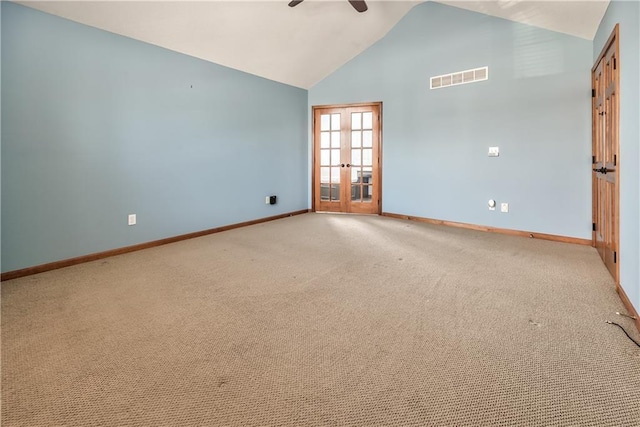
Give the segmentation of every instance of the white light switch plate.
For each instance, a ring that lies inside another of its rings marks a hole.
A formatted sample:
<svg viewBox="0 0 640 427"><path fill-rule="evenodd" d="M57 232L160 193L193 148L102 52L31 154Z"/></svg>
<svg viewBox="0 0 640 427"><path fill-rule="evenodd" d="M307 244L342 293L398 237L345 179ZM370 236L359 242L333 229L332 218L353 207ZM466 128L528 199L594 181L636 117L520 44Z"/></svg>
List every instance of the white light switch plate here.
<svg viewBox="0 0 640 427"><path fill-rule="evenodd" d="M137 220L136 215L137 214L129 214L128 217L128 224L129 226L134 225L136 225Z"/></svg>
<svg viewBox="0 0 640 427"><path fill-rule="evenodd" d="M499 155L499 147L489 147L488 156L491 157L498 157Z"/></svg>
<svg viewBox="0 0 640 427"><path fill-rule="evenodd" d="M509 211L509 204L507 203L501 203L501 212L508 213Z"/></svg>

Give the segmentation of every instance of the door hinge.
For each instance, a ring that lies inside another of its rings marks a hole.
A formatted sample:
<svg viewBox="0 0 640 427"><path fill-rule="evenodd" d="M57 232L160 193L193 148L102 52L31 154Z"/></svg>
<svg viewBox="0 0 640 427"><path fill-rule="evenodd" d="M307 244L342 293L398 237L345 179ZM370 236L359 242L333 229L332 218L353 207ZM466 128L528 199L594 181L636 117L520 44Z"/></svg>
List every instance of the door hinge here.
<svg viewBox="0 0 640 427"><path fill-rule="evenodd" d="M594 89L592 89L592 97L595 98L596 94L596 90Z"/></svg>
<svg viewBox="0 0 640 427"><path fill-rule="evenodd" d="M592 231L594 231L595 233L596 229L596 223L594 223L596 222L592 223Z"/></svg>
<svg viewBox="0 0 640 427"><path fill-rule="evenodd" d="M596 162L596 156L592 156L592 164L595 164Z"/></svg>
<svg viewBox="0 0 640 427"><path fill-rule="evenodd" d="M617 252L614 251L614 263L617 263Z"/></svg>
<svg viewBox="0 0 640 427"><path fill-rule="evenodd" d="M614 154L614 166L617 166L617 156L618 155Z"/></svg>

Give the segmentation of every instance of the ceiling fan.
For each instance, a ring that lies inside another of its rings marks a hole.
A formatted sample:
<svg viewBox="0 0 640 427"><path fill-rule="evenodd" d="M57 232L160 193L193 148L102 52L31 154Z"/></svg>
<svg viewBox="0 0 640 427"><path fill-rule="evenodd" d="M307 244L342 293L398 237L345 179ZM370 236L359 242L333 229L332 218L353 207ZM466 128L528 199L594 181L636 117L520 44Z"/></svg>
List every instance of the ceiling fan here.
<svg viewBox="0 0 640 427"><path fill-rule="evenodd" d="M369 9L368 8L365 1L363 0L348 0L349 2L353 7L356 11L361 13L366 11ZM288 4L290 7L294 7L301 3L302 3L303 0L293 0Z"/></svg>

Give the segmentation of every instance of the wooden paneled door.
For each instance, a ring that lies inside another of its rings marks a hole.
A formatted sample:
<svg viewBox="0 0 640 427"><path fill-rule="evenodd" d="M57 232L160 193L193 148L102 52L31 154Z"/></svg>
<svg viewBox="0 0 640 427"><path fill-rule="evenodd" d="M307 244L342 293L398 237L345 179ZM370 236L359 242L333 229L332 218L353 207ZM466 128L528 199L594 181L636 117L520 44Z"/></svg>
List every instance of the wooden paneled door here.
<svg viewBox="0 0 640 427"><path fill-rule="evenodd" d="M381 103L313 107L314 148L313 173L313 211L379 214L381 209L381 165L380 161L381 147Z"/></svg>
<svg viewBox="0 0 640 427"><path fill-rule="evenodd" d="M620 71L618 41L618 25L615 28L592 70L592 125L593 132L592 145L593 153L592 162L593 243L617 284L619 277L619 166L620 162L619 149L619 79Z"/></svg>

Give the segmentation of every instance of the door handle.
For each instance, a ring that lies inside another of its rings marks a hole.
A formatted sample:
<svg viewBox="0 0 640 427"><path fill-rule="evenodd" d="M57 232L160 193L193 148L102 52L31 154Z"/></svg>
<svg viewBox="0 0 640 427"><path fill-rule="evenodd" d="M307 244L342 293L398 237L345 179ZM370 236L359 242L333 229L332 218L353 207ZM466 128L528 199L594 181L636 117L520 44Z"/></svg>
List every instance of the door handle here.
<svg viewBox="0 0 640 427"><path fill-rule="evenodd" d="M608 172L612 172L615 170L610 170L605 167L600 167L602 168L596 168L592 170L595 172L601 173L603 174L607 174Z"/></svg>
<svg viewBox="0 0 640 427"><path fill-rule="evenodd" d="M351 167L351 164L348 163L346 166L347 167Z"/></svg>
<svg viewBox="0 0 640 427"><path fill-rule="evenodd" d="M341 167L345 167L345 164L343 163L342 162Z"/></svg>

